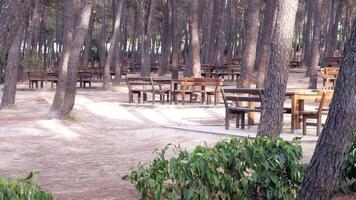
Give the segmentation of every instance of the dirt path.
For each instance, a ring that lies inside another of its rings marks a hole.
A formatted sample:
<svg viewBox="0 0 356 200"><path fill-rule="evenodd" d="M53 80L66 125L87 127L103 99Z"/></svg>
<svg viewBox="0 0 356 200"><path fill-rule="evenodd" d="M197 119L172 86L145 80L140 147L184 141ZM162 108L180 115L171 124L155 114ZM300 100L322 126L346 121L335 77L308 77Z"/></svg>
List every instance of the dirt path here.
<svg viewBox="0 0 356 200"><path fill-rule="evenodd" d="M17 91L16 108L9 110L0 110L0 175L13 177L23 175L32 170L41 172L38 181L47 191L51 191L57 199L69 200L86 199L121 199L126 200L138 198L133 186L127 182L121 180L121 176L135 167L138 161L147 162L154 157L153 150L163 148L167 143L181 144L182 147L191 148L198 144L213 144L222 139L227 138L226 136L165 128L166 125L223 124L224 110L223 106L202 108L195 106L190 107L170 106L144 106L126 105L127 94L124 88L119 91L79 90L72 120L62 121L50 118L49 110L54 92L42 90L32 91ZM303 147L305 160L309 159L314 149L315 143L304 143Z"/></svg>

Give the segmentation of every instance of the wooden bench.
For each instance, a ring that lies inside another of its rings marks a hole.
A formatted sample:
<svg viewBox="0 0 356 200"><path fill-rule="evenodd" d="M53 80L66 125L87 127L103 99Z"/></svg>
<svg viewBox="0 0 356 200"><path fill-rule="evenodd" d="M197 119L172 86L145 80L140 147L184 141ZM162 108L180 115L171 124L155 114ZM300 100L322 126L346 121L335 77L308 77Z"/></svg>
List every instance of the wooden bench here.
<svg viewBox="0 0 356 200"><path fill-rule="evenodd" d="M143 103L147 101L147 98L148 94L152 94L152 102L154 105L155 101L155 96L158 94L160 96L160 100L163 104L164 100L164 91L162 90L160 85L156 85L153 80L153 78L149 77L151 78L126 78L126 81L129 92L129 103L134 103L134 96L136 93L138 103L141 103L141 98L142 96L142 101Z"/></svg>
<svg viewBox="0 0 356 200"><path fill-rule="evenodd" d="M44 70L30 70L32 71L27 71L27 74L29 82L29 89L33 89L35 84L37 90L39 88L39 84L37 83L40 83L40 86L42 89L44 84L43 84L46 80L46 71Z"/></svg>
<svg viewBox="0 0 356 200"><path fill-rule="evenodd" d="M339 75L340 68L338 67L324 67L320 69L320 70L322 77L323 83L323 87L326 89L333 89L335 87L336 81Z"/></svg>
<svg viewBox="0 0 356 200"><path fill-rule="evenodd" d="M343 57L327 57L326 59L325 57L322 63L322 66L325 67L331 67L340 66L340 65L342 58Z"/></svg>
<svg viewBox="0 0 356 200"><path fill-rule="evenodd" d="M331 91L324 91L322 92L321 92L319 97L316 100L316 102L319 102L319 105L316 111L302 111L303 132L303 135L306 135L306 132L307 126L316 126L317 128L316 134L318 137L321 131L322 123L322 116L323 114L327 114L328 109L328 105L330 104L331 99L333 95L333 92ZM316 123L312 123L307 121L309 119L313 119L317 121Z"/></svg>
<svg viewBox="0 0 356 200"><path fill-rule="evenodd" d="M225 129L228 130L229 128L229 122L231 115L235 115L236 119L236 127L239 128L241 124L241 129L245 129L245 114L250 114L248 119L249 121L248 125L253 125L253 113L261 112L262 98L262 90L258 93L251 94L246 92L242 90L238 91L234 89L221 89L221 92L223 99L225 107ZM291 108L284 108L284 113L291 114ZM256 104L260 104L257 107ZM248 104L247 105L242 104Z"/></svg>
<svg viewBox="0 0 356 200"><path fill-rule="evenodd" d="M194 94L199 93L201 94L201 103L205 103L205 99L206 100L208 105L211 101L211 97L214 97L214 105L218 104L219 96L219 92L221 83L221 79L209 78L185 78L182 80L177 80L172 82L171 99L173 102L174 100L177 105L178 100L177 96L181 94L182 103L184 106L185 102L185 97L187 94L190 95L190 102L193 102L193 98ZM212 90L208 90L210 89L207 87L212 87ZM178 83L179 87L175 86Z"/></svg>

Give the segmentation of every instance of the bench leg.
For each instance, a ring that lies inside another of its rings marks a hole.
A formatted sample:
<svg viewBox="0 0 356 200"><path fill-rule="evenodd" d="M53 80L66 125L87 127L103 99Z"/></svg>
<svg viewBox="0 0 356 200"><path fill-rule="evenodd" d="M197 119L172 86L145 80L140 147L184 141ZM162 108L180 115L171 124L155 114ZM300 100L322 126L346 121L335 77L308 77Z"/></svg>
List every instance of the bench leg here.
<svg viewBox="0 0 356 200"><path fill-rule="evenodd" d="M321 131L321 117L318 117L317 122L317 130L316 135L319 136Z"/></svg>
<svg viewBox="0 0 356 200"><path fill-rule="evenodd" d="M241 113L241 129L243 130L245 127L245 114L243 113Z"/></svg>
<svg viewBox="0 0 356 200"><path fill-rule="evenodd" d="M225 112L225 129L228 130L229 128L229 122L230 114L227 109Z"/></svg>
<svg viewBox="0 0 356 200"><path fill-rule="evenodd" d="M240 126L240 116L238 113L236 116L236 128L239 128Z"/></svg>
<svg viewBox="0 0 356 200"><path fill-rule="evenodd" d="M303 128L302 126L303 130L303 135L306 135L306 117L302 117L304 118L302 119L303 123L302 122L303 126Z"/></svg>

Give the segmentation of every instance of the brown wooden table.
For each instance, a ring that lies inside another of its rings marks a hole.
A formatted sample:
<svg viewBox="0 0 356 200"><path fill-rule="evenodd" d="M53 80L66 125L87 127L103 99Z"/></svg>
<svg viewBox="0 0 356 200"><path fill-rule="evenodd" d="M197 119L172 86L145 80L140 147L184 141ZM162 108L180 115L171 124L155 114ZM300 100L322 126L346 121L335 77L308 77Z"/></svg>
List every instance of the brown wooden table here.
<svg viewBox="0 0 356 200"><path fill-rule="evenodd" d="M291 132L294 133L295 129L300 129L301 127L300 123L301 121L301 113L304 109L304 100L313 99L315 99L319 94L319 90L311 89L287 89L286 93L285 94L285 99L290 99L291 101ZM239 93L244 93L248 94L255 95L263 94L264 90L265 89L257 88L237 88L233 89L229 89L229 91L235 91ZM253 123L253 113L251 113L248 118L251 124L252 121Z"/></svg>

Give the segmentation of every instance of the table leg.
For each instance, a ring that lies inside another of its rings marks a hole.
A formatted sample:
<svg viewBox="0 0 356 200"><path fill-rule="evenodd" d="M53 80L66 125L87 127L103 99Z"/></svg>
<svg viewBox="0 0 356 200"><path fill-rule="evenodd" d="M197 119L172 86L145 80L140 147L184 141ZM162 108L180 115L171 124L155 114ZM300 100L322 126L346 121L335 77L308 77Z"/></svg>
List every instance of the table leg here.
<svg viewBox="0 0 356 200"><path fill-rule="evenodd" d="M248 112L248 125L251 126L249 125L254 125L254 121L255 113L253 112ZM255 102L249 102L249 105L248 105L250 109L255 109Z"/></svg>
<svg viewBox="0 0 356 200"><path fill-rule="evenodd" d="M299 118L298 107L297 103L298 105L298 99L297 95L292 95L291 100L292 101L291 104L291 133L294 134L295 129L297 129L298 120Z"/></svg>

